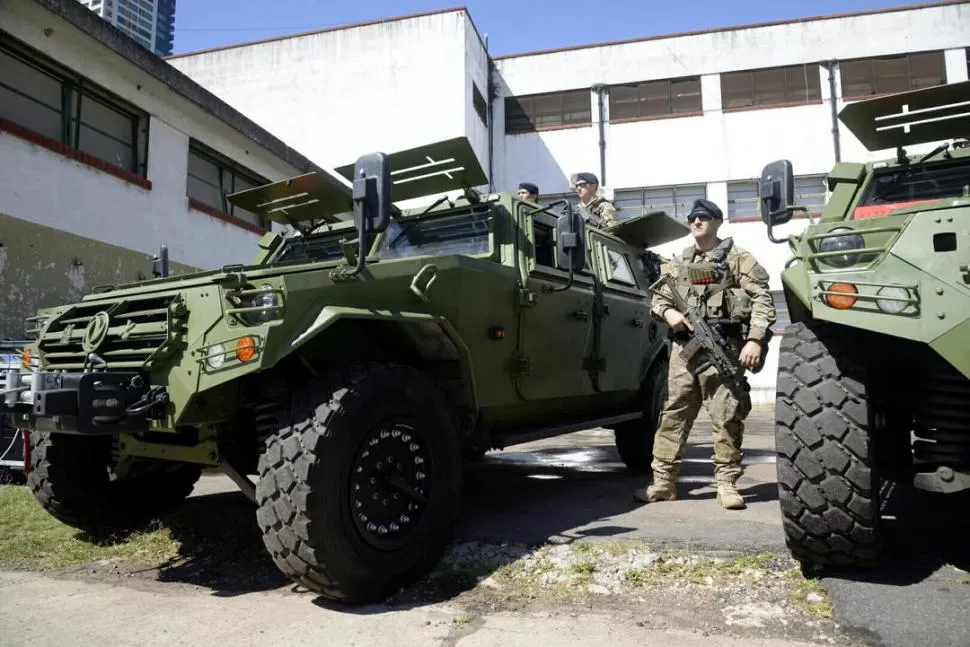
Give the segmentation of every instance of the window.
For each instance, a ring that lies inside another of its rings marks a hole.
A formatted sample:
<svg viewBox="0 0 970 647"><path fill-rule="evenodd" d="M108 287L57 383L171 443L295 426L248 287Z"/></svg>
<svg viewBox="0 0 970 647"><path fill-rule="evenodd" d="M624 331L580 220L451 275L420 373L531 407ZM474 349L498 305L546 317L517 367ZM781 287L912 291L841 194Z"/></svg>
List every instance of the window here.
<svg viewBox="0 0 970 647"><path fill-rule="evenodd" d="M785 67L725 73L721 75L722 108L726 109L748 107L820 102L821 98L819 67L815 63Z"/></svg>
<svg viewBox="0 0 970 647"><path fill-rule="evenodd" d="M487 106L487 102L477 86L473 80L472 84L473 88L473 107L484 125L488 125Z"/></svg>
<svg viewBox="0 0 970 647"><path fill-rule="evenodd" d="M514 133L529 132L544 128L575 125L587 125L591 123L591 99L589 89L578 90L520 97L505 97L505 111L506 133Z"/></svg>
<svg viewBox="0 0 970 647"><path fill-rule="evenodd" d="M290 237L285 240L270 262L275 265L285 263L333 262L344 257L340 243L341 239L349 239L356 238L354 229L345 231L303 235ZM373 234L369 241L373 243ZM353 249L357 250L356 243Z"/></svg>
<svg viewBox="0 0 970 647"><path fill-rule="evenodd" d="M755 218L760 217L759 194L758 180L729 182L727 186L728 190L728 209L727 216L729 220Z"/></svg>
<svg viewBox="0 0 970 647"><path fill-rule="evenodd" d="M626 256L617 251L607 248L609 264L607 270L609 277L608 282L630 287L638 287L636 280Z"/></svg>
<svg viewBox="0 0 970 647"><path fill-rule="evenodd" d="M267 230L269 225L262 216L233 205L225 197L230 194L269 183L269 181L197 142L192 139L189 149L187 187L187 196L211 208Z"/></svg>
<svg viewBox="0 0 970 647"><path fill-rule="evenodd" d="M535 221L533 230L534 234L535 260L536 264L542 266L550 268L555 268L555 254L556 242L553 227L547 224Z"/></svg>
<svg viewBox="0 0 970 647"><path fill-rule="evenodd" d="M0 38L0 117L59 143L142 177L146 175L147 114L39 54L17 47Z"/></svg>
<svg viewBox="0 0 970 647"><path fill-rule="evenodd" d="M794 184L795 196L794 194L795 205L806 207L810 213L815 215L819 214L824 210L827 197L827 185L825 176L801 176L794 178Z"/></svg>
<svg viewBox="0 0 970 647"><path fill-rule="evenodd" d="M857 98L889 93L893 93L929 87L946 83L945 59L942 51L848 60L840 62L842 96L848 98Z"/></svg>
<svg viewBox="0 0 970 647"><path fill-rule="evenodd" d="M610 120L645 118L682 113L697 113L702 111L700 81L699 77L649 81L637 84L612 86L609 91Z"/></svg>
<svg viewBox="0 0 970 647"><path fill-rule="evenodd" d="M695 185L685 185L615 190L613 203L619 210L618 216L622 219L630 218L656 211L664 211L670 216L681 221L686 221L686 216L689 212L695 200L706 197L706 183Z"/></svg>
<svg viewBox="0 0 970 647"><path fill-rule="evenodd" d="M895 167L878 171L860 202L860 206L898 203L919 200L932 200L948 198L956 198L962 196L966 186L970 185L970 166L965 159L922 166Z"/></svg>
<svg viewBox="0 0 970 647"><path fill-rule="evenodd" d="M475 255L488 253L490 249L490 218L488 209L481 209L464 213L418 218L411 222L392 220L376 251L378 258L385 260L429 255L438 256L454 254Z"/></svg>

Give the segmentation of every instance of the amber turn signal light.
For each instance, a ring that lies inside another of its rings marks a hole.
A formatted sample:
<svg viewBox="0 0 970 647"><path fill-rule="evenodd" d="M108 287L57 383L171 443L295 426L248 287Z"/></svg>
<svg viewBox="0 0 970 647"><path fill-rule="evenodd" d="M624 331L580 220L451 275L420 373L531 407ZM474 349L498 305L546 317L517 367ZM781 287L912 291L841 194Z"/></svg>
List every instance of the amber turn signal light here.
<svg viewBox="0 0 970 647"><path fill-rule="evenodd" d="M30 369L32 361L32 349L26 349L23 353L21 357L21 364L24 369Z"/></svg>
<svg viewBox="0 0 970 647"><path fill-rule="evenodd" d="M246 336L237 340L236 349L236 357L243 362L250 362L256 355L256 343L254 337Z"/></svg>
<svg viewBox="0 0 970 647"><path fill-rule="evenodd" d="M828 305L835 309L847 309L853 307L856 303L858 299L858 290L855 285L847 283L834 283L829 287L828 292L825 296L825 300Z"/></svg>

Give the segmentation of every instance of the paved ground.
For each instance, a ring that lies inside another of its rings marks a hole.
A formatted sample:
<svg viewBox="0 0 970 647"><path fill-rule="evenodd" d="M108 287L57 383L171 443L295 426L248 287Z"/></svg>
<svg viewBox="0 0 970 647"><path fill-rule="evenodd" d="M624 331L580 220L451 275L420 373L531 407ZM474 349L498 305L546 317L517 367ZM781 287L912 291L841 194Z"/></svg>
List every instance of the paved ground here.
<svg viewBox="0 0 970 647"><path fill-rule="evenodd" d="M805 643L705 635L640 625L605 609L591 609L580 617L533 611L483 614L465 623L446 597L432 604L348 611L322 606L280 582L221 589L191 585L191 580L109 582L74 578L54 580L30 573L0 573L0 632L5 644L35 644L41 634L45 644L124 644L197 642L201 639L252 642L267 641L267 627L272 629L272 643L326 644L547 645L583 644L600 638L617 645L789 645ZM725 511L716 504L712 484L710 438L703 418L692 436L678 502L641 506L629 494L642 481L623 471L607 431L593 430L491 453L468 469L465 515L458 529L458 541L486 540L533 544L584 539L595 542L628 537L647 539L651 545L697 550L784 551L778 506L769 408L753 411L745 438L746 470L739 484L749 506L745 511ZM970 575L955 569L970 570L966 550L960 543L970 525L965 497L941 502L932 497L893 495L885 513L892 561L883 571L867 578L846 575L823 580L834 602L835 620L855 639L871 645L970 645L970 624L965 613L970 603ZM192 497L242 499L227 478L204 476ZM645 616L659 615L659 609L643 608Z"/></svg>

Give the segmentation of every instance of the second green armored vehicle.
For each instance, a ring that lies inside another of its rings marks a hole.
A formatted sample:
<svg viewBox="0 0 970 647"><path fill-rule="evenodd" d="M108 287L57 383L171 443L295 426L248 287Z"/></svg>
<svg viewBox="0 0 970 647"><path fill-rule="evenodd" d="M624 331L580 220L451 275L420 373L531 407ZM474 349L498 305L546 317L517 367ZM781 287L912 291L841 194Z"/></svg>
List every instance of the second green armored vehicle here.
<svg viewBox="0 0 970 647"><path fill-rule="evenodd" d="M775 415L779 494L786 540L794 556L807 566L839 565L873 567L881 556L881 483L892 482L942 494L970 490L970 149L965 138L970 132L970 82L961 82L854 103L841 110L840 119L869 150L896 149L896 157L869 164L838 162L827 177L831 196L820 218L787 240L794 255L781 276L792 323L784 332L780 352ZM761 183L762 215L773 241L772 227L789 222L794 211L792 165L784 160L766 166ZM907 154L903 147L934 143L938 146L920 154Z"/></svg>
<svg viewBox="0 0 970 647"><path fill-rule="evenodd" d="M254 264L99 289L75 303L44 309L34 318L23 370L8 375L5 399L21 428L30 430L29 485L46 510L63 522L96 532L130 526L175 507L191 492L203 466L220 466L253 499L265 546L280 569L294 580L330 598L359 602L377 600L412 581L437 561L449 539L461 503L462 459L495 448L598 426L613 428L620 457L635 470L648 468L655 421L666 392L667 329L650 319L648 287L654 279L644 248L684 236L688 228L662 213L638 215L606 231L588 228L568 204L542 207L505 194L483 194L470 189L486 180L468 141L461 138L390 155L373 154L337 171L353 184L326 173L312 173L232 195L233 203L299 230L294 236L267 233ZM445 192L446 198L401 210L395 204Z"/></svg>

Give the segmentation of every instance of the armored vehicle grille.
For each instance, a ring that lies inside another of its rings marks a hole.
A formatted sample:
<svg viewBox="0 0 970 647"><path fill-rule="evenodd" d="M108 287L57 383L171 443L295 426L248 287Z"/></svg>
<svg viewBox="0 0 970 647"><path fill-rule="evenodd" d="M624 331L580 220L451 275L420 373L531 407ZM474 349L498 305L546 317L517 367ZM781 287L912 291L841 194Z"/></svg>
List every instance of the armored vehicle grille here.
<svg viewBox="0 0 970 647"><path fill-rule="evenodd" d="M970 468L970 381L934 353L926 353L914 419L915 425L914 454L917 459L958 469Z"/></svg>
<svg viewBox="0 0 970 647"><path fill-rule="evenodd" d="M152 362L174 351L180 339L186 310L176 295L147 295L130 297L116 302L78 303L51 322L38 341L39 348L48 367L52 369L115 368L151 368Z"/></svg>

